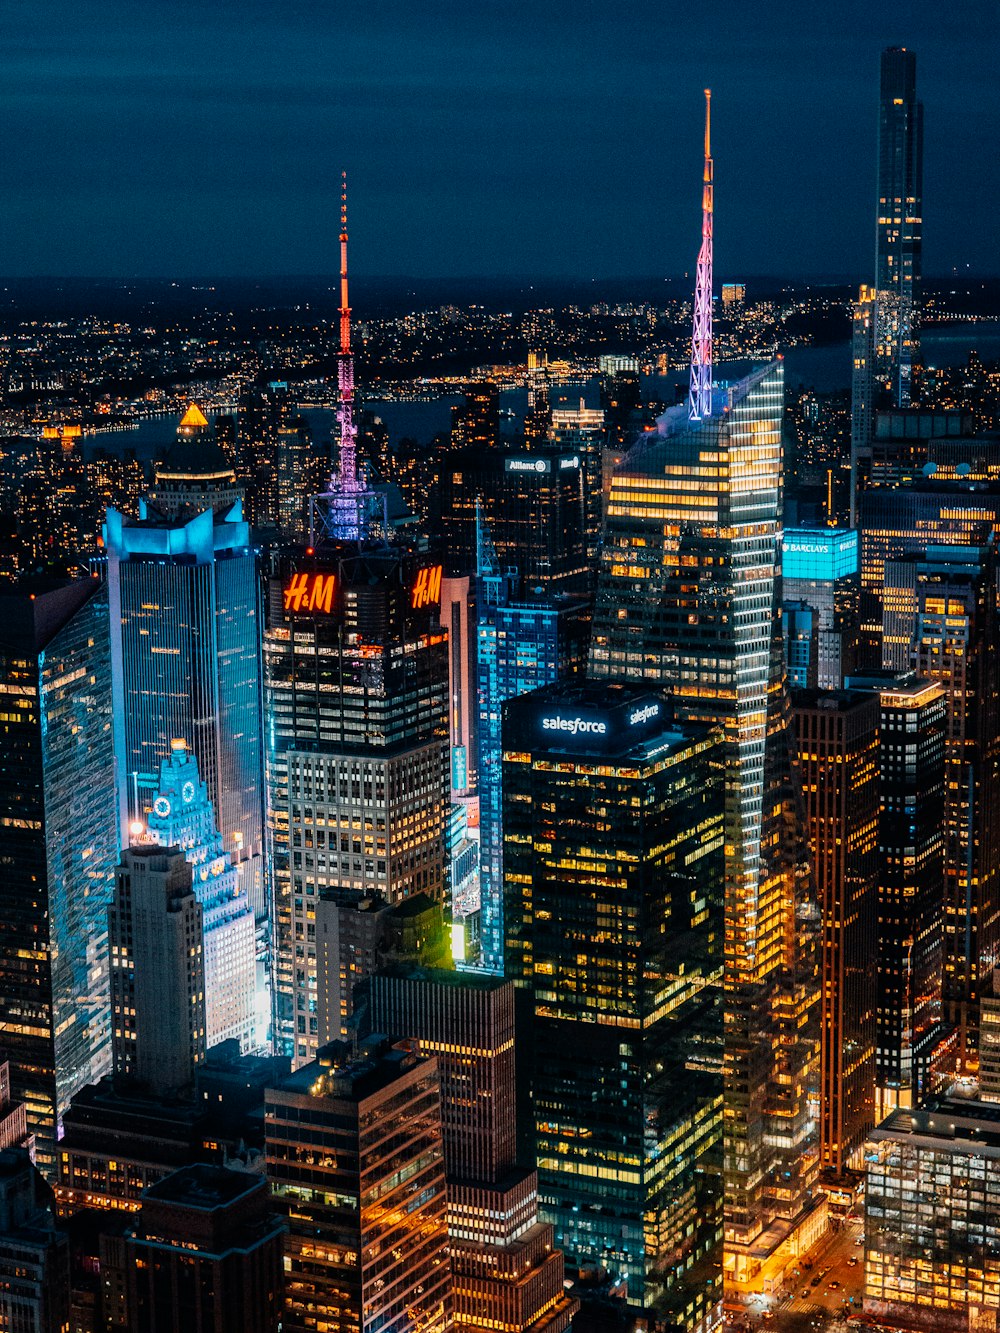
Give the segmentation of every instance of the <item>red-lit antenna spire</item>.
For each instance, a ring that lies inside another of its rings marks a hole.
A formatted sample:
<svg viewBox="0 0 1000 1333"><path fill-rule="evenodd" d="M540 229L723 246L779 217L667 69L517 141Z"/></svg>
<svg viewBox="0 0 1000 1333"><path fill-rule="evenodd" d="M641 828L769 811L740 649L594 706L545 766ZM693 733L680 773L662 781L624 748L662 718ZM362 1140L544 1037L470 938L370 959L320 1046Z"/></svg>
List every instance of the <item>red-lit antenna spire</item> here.
<svg viewBox="0 0 1000 1333"><path fill-rule="evenodd" d="M711 89L705 89L705 130L701 244L697 265L690 378L689 417L693 422L712 415L712 338L713 236L713 167L710 142L710 107Z"/></svg>
<svg viewBox="0 0 1000 1333"><path fill-rule="evenodd" d="M339 449L339 483L337 487L342 494L355 495L359 489L356 462L356 446L357 430L353 413L354 366L351 345L350 310L348 294L347 225L347 189L346 172L342 172L340 261L340 344L338 362L338 379L339 401L337 416L340 430Z"/></svg>

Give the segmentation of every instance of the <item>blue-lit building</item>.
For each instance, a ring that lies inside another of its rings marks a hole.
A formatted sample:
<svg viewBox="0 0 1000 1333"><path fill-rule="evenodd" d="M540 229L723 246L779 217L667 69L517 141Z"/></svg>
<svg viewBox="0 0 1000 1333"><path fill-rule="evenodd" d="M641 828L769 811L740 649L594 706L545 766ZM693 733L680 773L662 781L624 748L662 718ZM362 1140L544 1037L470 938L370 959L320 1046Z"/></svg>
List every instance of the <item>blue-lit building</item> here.
<svg viewBox="0 0 1000 1333"><path fill-rule="evenodd" d="M180 847L193 869L193 891L202 909L206 1020L206 1045L209 1049L228 1038L238 1040L244 1051L262 1042L266 1034L266 1010L262 1030L255 1041L255 921L248 897L216 826L214 811L195 759L183 738L174 738L168 757L161 762L158 788L148 820L148 834L164 847Z"/></svg>
<svg viewBox="0 0 1000 1333"><path fill-rule="evenodd" d="M860 578L858 533L853 529L797 528L785 530L783 546L783 625L790 682L801 688L842 689L845 678L856 668L859 630ZM815 660L804 660L805 643L814 644ZM806 629L804 609L810 611L813 624Z"/></svg>
<svg viewBox="0 0 1000 1333"><path fill-rule="evenodd" d="M96 579L40 581L0 597L0 1034L10 1065L12 1098L25 1103L29 1130L35 1134L38 1166L53 1176L60 1120L75 1093L108 1073L111 1063L107 916L119 850L119 817L112 734L107 591Z"/></svg>
<svg viewBox="0 0 1000 1333"><path fill-rule="evenodd" d="M168 518L150 503L141 502L137 520L109 508L105 525L112 632L111 659L118 772L129 819L147 822L158 787L161 761L169 757L171 740L182 737L190 745L217 816L225 850L231 857L258 921L266 920L260 595L255 555L239 499L215 512L206 497L204 509L189 504Z"/></svg>
<svg viewBox="0 0 1000 1333"><path fill-rule="evenodd" d="M478 713L478 770L480 822L480 880L482 965L493 972L503 972L502 763L502 706L505 701L553 683L582 670L585 663L589 625L589 600L569 595L518 594L516 570L501 571L484 520L479 519L476 650Z"/></svg>

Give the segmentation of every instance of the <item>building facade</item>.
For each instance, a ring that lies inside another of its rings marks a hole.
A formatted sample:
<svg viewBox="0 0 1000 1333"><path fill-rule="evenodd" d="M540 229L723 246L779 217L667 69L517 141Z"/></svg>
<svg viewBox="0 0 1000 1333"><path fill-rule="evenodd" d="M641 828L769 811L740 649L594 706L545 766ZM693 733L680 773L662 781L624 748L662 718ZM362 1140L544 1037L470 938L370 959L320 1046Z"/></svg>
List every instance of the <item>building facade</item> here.
<svg viewBox="0 0 1000 1333"><path fill-rule="evenodd" d="M923 106L916 98L916 56L906 48L887 48L881 54L878 150L878 195L876 260L877 318L877 359L879 374L896 406L908 406L913 396L914 366L919 364L919 318L922 275L922 222Z"/></svg>
<svg viewBox="0 0 1000 1333"><path fill-rule="evenodd" d="M803 604L811 609L815 623L812 631L816 637L816 661L814 669L807 668L806 675L815 676L814 685L822 690L840 690L846 676L856 668L859 630L860 593L858 534L853 529L785 529L783 543L782 596L784 609L791 604ZM800 679L795 682L801 687L809 687L810 680ZM786 633L786 660L791 661Z"/></svg>
<svg viewBox="0 0 1000 1333"><path fill-rule="evenodd" d="M445 1333L453 1327L453 1293L448 1244L439 1083L436 1062L382 1039L365 1044L354 1058L345 1043L334 1043L322 1050L318 1060L301 1067L266 1094L267 1176L275 1206L289 1223L285 1249L286 1303L282 1326L284 1333L313 1333L319 1325L333 1333L400 1333L417 1327L427 1333Z"/></svg>
<svg viewBox="0 0 1000 1333"><path fill-rule="evenodd" d="M251 1173L198 1163L173 1173L147 1188L133 1231L124 1246L128 1290L127 1305L130 1326L154 1333L279 1333L283 1308L283 1224L270 1210L266 1180Z"/></svg>
<svg viewBox="0 0 1000 1333"><path fill-rule="evenodd" d="M920 1109L896 1111L872 1133L866 1154L865 1261L864 1313L871 1319L930 1333L970 1333L997 1329L1000 1306L1000 1110L994 1105L965 1101L932 1100Z"/></svg>
<svg viewBox="0 0 1000 1333"><path fill-rule="evenodd" d="M851 688L868 688L878 694L880 711L879 738L880 791L876 1035L876 1124L896 1108L916 1106L930 1090L932 1060L943 1035L942 1015L944 884L944 761L945 691L940 684L918 679L911 673L897 678L885 675L850 679Z"/></svg>
<svg viewBox="0 0 1000 1333"><path fill-rule="evenodd" d="M793 694L796 755L816 892L822 920L820 1031L820 1160L823 1170L838 1178L859 1165L864 1143L874 1124L876 1055L876 975L872 965L877 939L879 800L879 702L873 695L860 691L803 690Z"/></svg>
<svg viewBox="0 0 1000 1333"><path fill-rule="evenodd" d="M36 584L0 598L0 1019L3 1049L10 1060L12 1097L25 1105L28 1127L36 1137L36 1161L48 1175L53 1172L60 1121L75 1092L111 1069L107 910L112 895L120 825L113 744L107 595L96 579Z"/></svg>
<svg viewBox="0 0 1000 1333"><path fill-rule="evenodd" d="M553 1228L537 1217L537 1172L518 1166L516 1135L515 1032L515 989L512 983L470 973L403 968L391 969L373 977L367 988L366 1024L372 1031L402 1033L417 1038L422 1053L436 1057L440 1069L444 1158L447 1180L449 1245L454 1275L456 1328L476 1333L504 1327L515 1333L563 1333L579 1305L563 1292L564 1258L553 1242Z"/></svg>
<svg viewBox="0 0 1000 1333"><path fill-rule="evenodd" d="M917 568L917 624L913 663L921 676L941 684L945 692L945 803L944 1020L957 1034L957 1058L964 1069L974 1070L977 1062L979 991L1000 960L1000 699L1000 664L997 651L997 555L994 543L982 547L966 546L930 547Z"/></svg>

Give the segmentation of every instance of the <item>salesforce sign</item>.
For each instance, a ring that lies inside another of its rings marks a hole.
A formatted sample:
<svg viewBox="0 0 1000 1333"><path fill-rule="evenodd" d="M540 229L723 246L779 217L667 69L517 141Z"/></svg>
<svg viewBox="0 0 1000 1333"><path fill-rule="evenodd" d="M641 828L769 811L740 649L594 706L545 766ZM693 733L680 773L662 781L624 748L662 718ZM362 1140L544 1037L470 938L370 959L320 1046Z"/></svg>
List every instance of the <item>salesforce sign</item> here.
<svg viewBox="0 0 1000 1333"><path fill-rule="evenodd" d="M661 704L653 699L646 702L616 708L604 716L556 713L544 714L540 720L541 729L547 733L560 733L573 738L612 738L616 733L624 737L632 727L640 727L659 718L661 714Z"/></svg>
<svg viewBox="0 0 1000 1333"><path fill-rule="evenodd" d="M542 729L546 731L566 732L574 736L581 735L597 735L602 736L607 734L608 728L606 721L580 717L549 716L542 718Z"/></svg>

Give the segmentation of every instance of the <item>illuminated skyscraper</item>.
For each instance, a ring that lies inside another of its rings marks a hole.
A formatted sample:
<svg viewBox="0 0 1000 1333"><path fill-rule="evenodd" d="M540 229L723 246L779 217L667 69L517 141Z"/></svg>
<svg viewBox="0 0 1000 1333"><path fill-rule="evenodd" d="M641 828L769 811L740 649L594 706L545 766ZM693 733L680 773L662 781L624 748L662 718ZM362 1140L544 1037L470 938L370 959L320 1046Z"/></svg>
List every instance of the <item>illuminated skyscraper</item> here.
<svg viewBox="0 0 1000 1333"><path fill-rule="evenodd" d="M861 656L865 668L901 669L910 666L908 647L914 637L916 622L916 566L931 545L978 545L989 539L989 531L1000 532L1000 485L994 482L963 482L955 477L947 481L921 480L918 485L876 486L863 493L859 508L861 563Z"/></svg>
<svg viewBox="0 0 1000 1333"><path fill-rule="evenodd" d="M904 48L887 48L881 55L878 154L878 197L876 271L877 308L876 319L877 371L896 406L906 406L911 402L914 366L919 362L919 311L922 274L922 227L923 105L916 98L916 54Z"/></svg>
<svg viewBox="0 0 1000 1333"><path fill-rule="evenodd" d="M182 739L173 739L169 757L161 762L158 790L148 819L148 834L165 848L179 847L192 867L194 895L202 907L205 981L206 1045L209 1049L227 1038L236 1039L244 1050L254 1044L255 954L254 916L245 892L216 827L214 812L195 760ZM259 1034L263 1042L266 1031Z"/></svg>
<svg viewBox="0 0 1000 1333"><path fill-rule="evenodd" d="M259 589L255 555L240 503L215 513L208 493L197 512L184 505L175 518L162 516L152 504L141 503L138 520L109 509L105 526L112 633L111 674L114 704L118 776L130 820L146 821L157 789L161 761L169 756L171 739L184 737L195 755L224 840L258 921L266 917L264 882L264 812Z"/></svg>
<svg viewBox="0 0 1000 1333"><path fill-rule="evenodd" d="M541 587L547 592L586 592L591 582L587 556L587 529L583 460L578 451L544 445L527 452L504 449L451 451L442 458L439 484L442 544L449 573L466 574L477 569L477 512L485 514L502 565L516 567L529 587Z"/></svg>
<svg viewBox="0 0 1000 1333"><path fill-rule="evenodd" d="M266 1182L254 1173L201 1164L184 1167L154 1184L144 1193L141 1212L124 1244L128 1315L132 1327L167 1333L278 1333L283 1307L283 1227L270 1209Z"/></svg>
<svg viewBox="0 0 1000 1333"><path fill-rule="evenodd" d="M605 435L605 411L596 403L588 400L586 389L574 386L552 394L549 439L562 450L574 452L580 457L584 478L587 558L592 567L596 561L601 532L602 516L602 458Z"/></svg>
<svg viewBox="0 0 1000 1333"><path fill-rule="evenodd" d="M944 1020L958 1032L957 1057L963 1068L974 1070L977 1062L979 995L1000 960L1000 668L997 651L997 554L993 543L983 547L961 546L931 547L917 569L918 612L913 664L920 675L943 685L945 692L945 831Z"/></svg>
<svg viewBox="0 0 1000 1333"><path fill-rule="evenodd" d="M445 830L449 802L448 647L440 626L441 566L432 556L374 542L343 542L288 556L274 573L271 602L279 607L265 639L268 701L268 772L275 901L275 1038L297 1063L314 1057L319 1041L316 963L317 908L320 898L352 904L373 896L395 903L423 892L441 904L445 885Z"/></svg>
<svg viewBox="0 0 1000 1333"><path fill-rule="evenodd" d="M110 645L107 591L96 579L35 582L0 598L0 1044L9 1060L13 1098L25 1104L29 1131L36 1135L38 1165L52 1174L59 1123L76 1091L105 1074L111 1065L107 931L107 908L113 890L120 824L115 775L110 685Z"/></svg>
<svg viewBox="0 0 1000 1333"><path fill-rule="evenodd" d="M722 742L716 730L672 723L664 696L647 689L592 683L550 686L504 705L504 854L507 976L523 994L527 1015L523 1056L539 1180L540 1210L573 1268L601 1267L623 1280L628 1304L689 1333L715 1328L722 1295L722 1202L718 1166L723 1110L722 940L724 789Z"/></svg>
<svg viewBox="0 0 1000 1333"><path fill-rule="evenodd" d="M335 1333L386 1333L413 1329L425 1333L448 1333L453 1327L453 1295L448 1243L439 1082L436 1061L374 1037L353 1055L346 1043L334 1043L266 1094L267 1175L276 1208L289 1219L285 1248L286 1304L282 1327L285 1333L315 1333L319 1327Z"/></svg>
<svg viewBox="0 0 1000 1333"><path fill-rule="evenodd" d="M820 1158L822 1168L838 1177L858 1166L865 1138L874 1125L875 1096L876 976L872 964L876 946L879 804L878 734L879 700L862 691L804 690L793 695L798 767L816 890L822 921L820 1029L821 1041L820 1119Z"/></svg>
<svg viewBox="0 0 1000 1333"><path fill-rule="evenodd" d="M816 998L814 977L803 959L805 917L796 887L788 742L788 708L781 652L780 535L782 478L783 363L776 360L731 386L711 385L710 291L699 270L690 401L670 409L636 442L612 477L600 566L589 667L590 677L670 689L678 720L703 720L722 727L726 748L726 1099L727 1276L747 1281L765 1264L806 1244L823 1217L811 1193L815 1170L815 1128L807 1103L816 1050L811 1024ZM707 205L711 208L711 159L705 168ZM712 237L710 221L703 221L703 244Z"/></svg>
<svg viewBox="0 0 1000 1333"><path fill-rule="evenodd" d="M500 440L499 389L495 383L487 381L480 383L470 383L464 387L465 402L451 407L451 440L453 449L489 450L498 448Z"/></svg>

